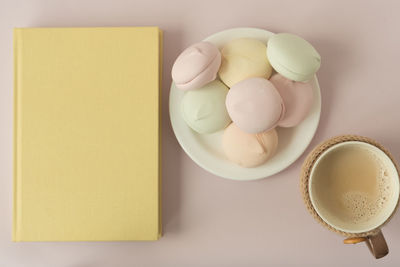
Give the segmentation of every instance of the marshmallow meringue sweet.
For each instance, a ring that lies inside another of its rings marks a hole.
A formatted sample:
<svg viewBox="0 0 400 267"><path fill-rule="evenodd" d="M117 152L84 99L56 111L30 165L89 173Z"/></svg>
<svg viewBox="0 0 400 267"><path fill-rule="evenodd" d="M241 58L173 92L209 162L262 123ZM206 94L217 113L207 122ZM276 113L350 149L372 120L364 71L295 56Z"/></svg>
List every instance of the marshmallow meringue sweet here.
<svg viewBox="0 0 400 267"><path fill-rule="evenodd" d="M304 82L309 80L312 78L319 68L321 63L321 57L312 45L302 38L296 35L287 33L279 33L270 37L267 46L267 56L271 65L278 73L291 80Z"/></svg>
<svg viewBox="0 0 400 267"><path fill-rule="evenodd" d="M223 136L223 149L226 156L229 160L243 167L249 168L258 166L264 163L274 155L277 149L278 143L278 136L275 129L257 134L251 134L244 132L233 123L231 123L225 130Z"/></svg>
<svg viewBox="0 0 400 267"><path fill-rule="evenodd" d="M268 79L270 77L272 70L271 66L266 55L266 45L262 42L256 39L247 38L233 39L223 47L221 52L222 56L222 62L218 73L220 78L228 87L232 87L236 83L248 78L256 77L260 77Z"/></svg>
<svg viewBox="0 0 400 267"><path fill-rule="evenodd" d="M296 126L302 122L307 116L312 106L313 102L313 90L311 84L302 82L297 82L290 80L279 74L275 74L270 78L270 82L274 85L280 94L283 100L285 107L285 114L278 124L278 126L283 127L292 127Z"/></svg>
<svg viewBox="0 0 400 267"><path fill-rule="evenodd" d="M226 104L227 110L233 122L243 131L249 133L258 133L270 130L278 125L279 122L283 117L285 113L285 107L281 96L273 84L268 80L261 78L251 78L242 81L236 84L230 89L226 99Z"/></svg>
<svg viewBox="0 0 400 267"><path fill-rule="evenodd" d="M214 80L198 90L187 91L182 98L181 107L183 118L188 125L190 127L195 131L201 134L212 133L225 128L231 121L226 109L225 102L226 96L229 90L220 80Z"/></svg>
<svg viewBox="0 0 400 267"><path fill-rule="evenodd" d="M219 49L214 45L208 42L200 42L195 44L194 44L183 51L177 58L172 68L172 78L177 88L184 90L190 90L197 89L216 79L219 68L221 64L221 55Z"/></svg>

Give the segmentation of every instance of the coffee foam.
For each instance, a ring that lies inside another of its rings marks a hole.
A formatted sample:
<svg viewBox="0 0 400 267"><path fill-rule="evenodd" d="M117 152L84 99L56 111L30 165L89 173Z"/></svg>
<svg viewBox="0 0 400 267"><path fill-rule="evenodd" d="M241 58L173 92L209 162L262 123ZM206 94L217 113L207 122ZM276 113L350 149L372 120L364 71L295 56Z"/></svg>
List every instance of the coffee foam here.
<svg viewBox="0 0 400 267"><path fill-rule="evenodd" d="M369 221L379 214L383 207L387 204L392 193L391 181L388 175L388 172L385 167L381 160L373 153L368 151L368 153L376 162L380 169L378 170L376 180L378 186L377 195L371 195L364 192L354 191L349 191L345 193L341 196L341 201L343 205L347 210L350 215L350 223L356 224Z"/></svg>

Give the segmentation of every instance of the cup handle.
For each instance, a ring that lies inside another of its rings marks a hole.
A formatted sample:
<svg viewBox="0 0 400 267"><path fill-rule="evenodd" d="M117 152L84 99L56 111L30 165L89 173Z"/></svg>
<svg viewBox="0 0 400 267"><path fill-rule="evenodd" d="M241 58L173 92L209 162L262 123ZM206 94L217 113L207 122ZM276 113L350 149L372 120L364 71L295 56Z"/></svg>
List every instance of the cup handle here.
<svg viewBox="0 0 400 267"><path fill-rule="evenodd" d="M375 258L378 259L383 257L388 254L389 250L386 241L380 229L375 235L373 235L365 237L360 237L348 238L343 241L346 244L355 244L361 242L366 242L367 245L369 249Z"/></svg>

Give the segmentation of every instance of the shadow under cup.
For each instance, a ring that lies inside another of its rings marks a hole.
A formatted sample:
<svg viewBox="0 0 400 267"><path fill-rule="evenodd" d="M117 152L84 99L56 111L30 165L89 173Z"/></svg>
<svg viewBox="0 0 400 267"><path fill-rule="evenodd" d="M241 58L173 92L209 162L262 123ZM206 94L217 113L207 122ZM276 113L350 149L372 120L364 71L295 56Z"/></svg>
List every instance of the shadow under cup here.
<svg viewBox="0 0 400 267"><path fill-rule="evenodd" d="M396 208L399 197L399 179L396 167L388 156L381 150L375 146L364 142L356 141L348 141L335 144L322 153L315 162L311 170L308 186L311 203L318 214L326 223L335 228L344 232L353 233L361 233L370 231L378 228L386 222Z"/></svg>

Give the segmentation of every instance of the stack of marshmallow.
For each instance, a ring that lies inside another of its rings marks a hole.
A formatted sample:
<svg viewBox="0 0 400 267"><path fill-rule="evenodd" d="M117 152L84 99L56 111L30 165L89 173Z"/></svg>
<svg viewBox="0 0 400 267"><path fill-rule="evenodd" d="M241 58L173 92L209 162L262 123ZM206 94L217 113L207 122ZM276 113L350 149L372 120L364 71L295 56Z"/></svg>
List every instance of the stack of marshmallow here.
<svg viewBox="0 0 400 267"><path fill-rule="evenodd" d="M277 149L278 143L278 135L275 127L293 127L298 125L307 117L313 102L313 90L310 81L320 66L320 56L310 43L298 36L286 33L279 33L270 37L267 44L256 39L246 38L235 39L229 42L220 50L214 45L208 42L199 42L184 50L177 58L172 69L172 78L177 88L186 91L181 102L182 116L188 126L198 133L203 134L208 134L223 130L223 147L226 157L230 160L244 167L253 167L261 165L273 156Z"/></svg>

